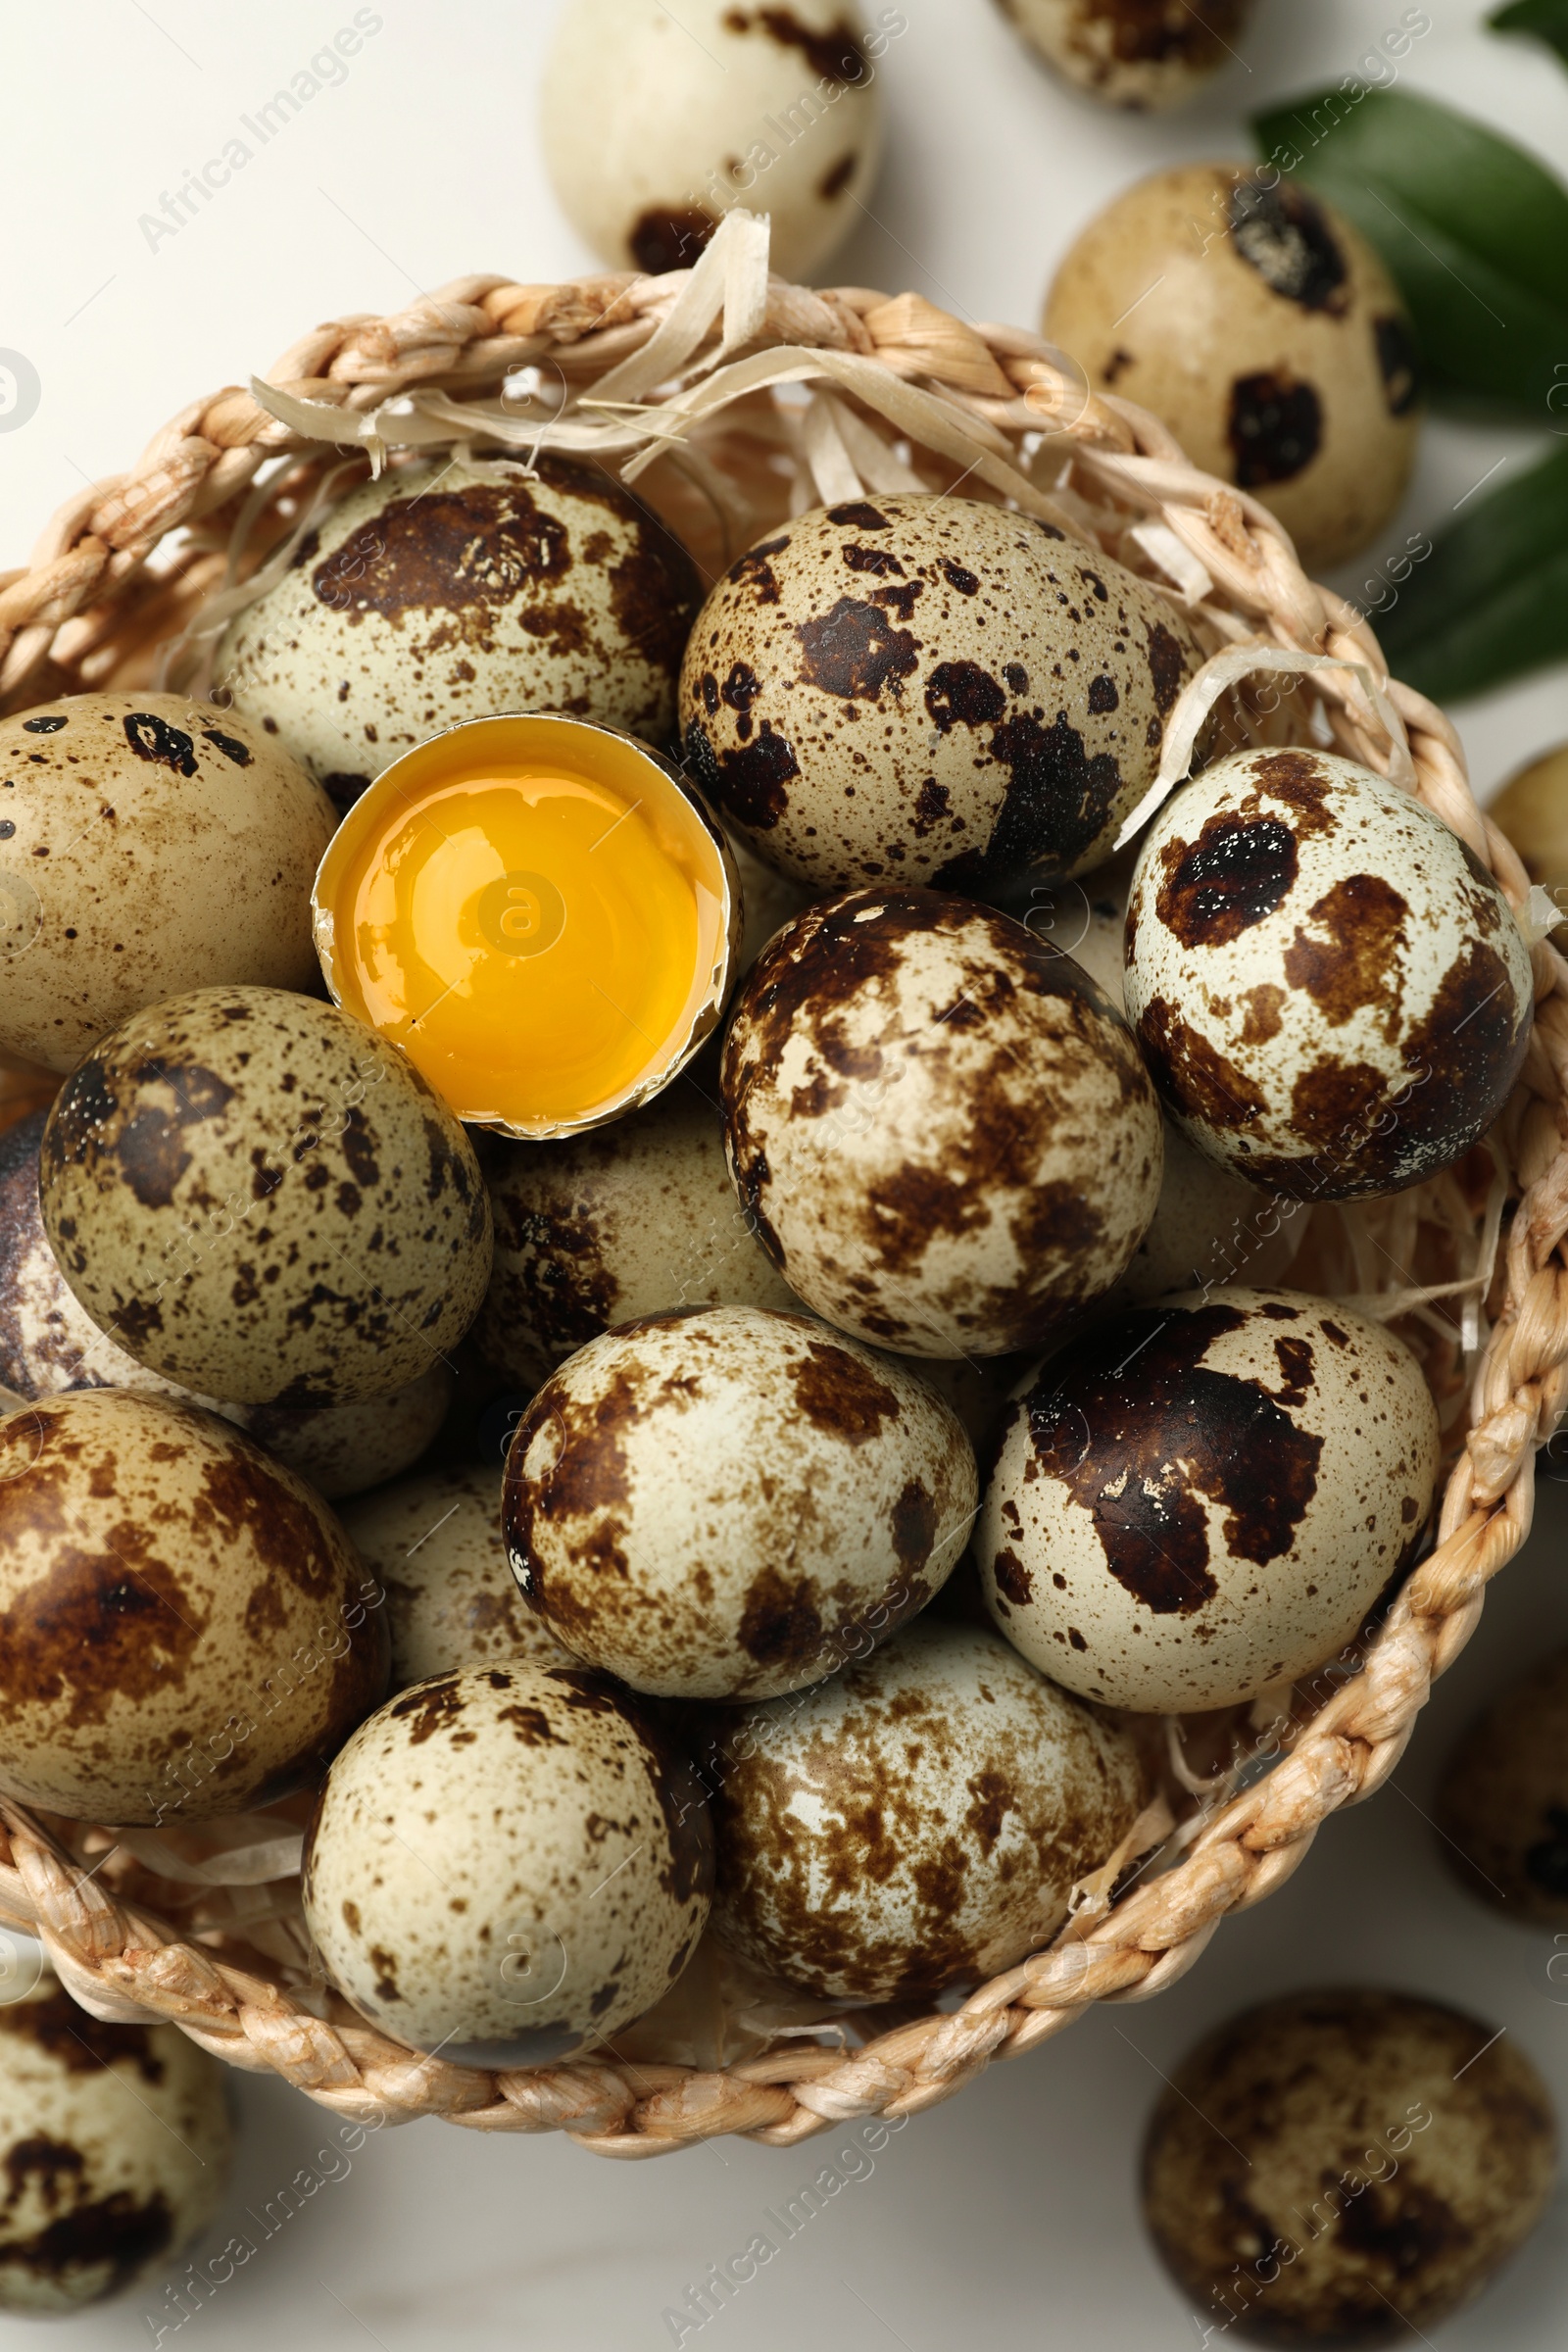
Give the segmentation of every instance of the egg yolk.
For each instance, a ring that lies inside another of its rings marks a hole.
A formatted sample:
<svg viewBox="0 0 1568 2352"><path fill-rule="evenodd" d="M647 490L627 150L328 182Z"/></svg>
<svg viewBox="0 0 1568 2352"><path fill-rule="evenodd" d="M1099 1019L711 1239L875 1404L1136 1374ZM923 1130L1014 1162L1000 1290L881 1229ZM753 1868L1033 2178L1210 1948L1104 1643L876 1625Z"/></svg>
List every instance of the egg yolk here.
<svg viewBox="0 0 1568 2352"><path fill-rule="evenodd" d="M356 848L333 896L343 1003L398 1045L460 1117L499 1118L514 1128L557 1126L607 1107L674 1055L689 1030L694 995L710 972L721 940L722 910L687 849L628 797L585 775L500 765L424 787L416 800L394 801Z"/></svg>

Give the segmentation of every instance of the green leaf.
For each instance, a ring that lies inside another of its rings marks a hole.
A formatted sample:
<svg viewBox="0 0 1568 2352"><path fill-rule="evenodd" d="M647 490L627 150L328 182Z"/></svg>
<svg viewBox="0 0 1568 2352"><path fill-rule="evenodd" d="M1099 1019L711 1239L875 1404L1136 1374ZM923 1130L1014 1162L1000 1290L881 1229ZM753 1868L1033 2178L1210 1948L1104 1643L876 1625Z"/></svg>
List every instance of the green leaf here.
<svg viewBox="0 0 1568 2352"><path fill-rule="evenodd" d="M1375 90L1352 78L1347 84L1253 118L1253 128L1266 159L1303 179L1350 218L1379 251L1408 303L1432 385L1542 414L1553 386L1568 381L1568 189L1533 158L1483 124L1431 99L1394 90Z"/></svg>
<svg viewBox="0 0 1568 2352"><path fill-rule="evenodd" d="M1568 64L1568 0L1510 0L1510 4L1497 9L1486 20L1489 28L1499 33L1521 33L1538 38L1555 50Z"/></svg>
<svg viewBox="0 0 1568 2352"><path fill-rule="evenodd" d="M1434 541L1433 554L1413 572L1396 605L1374 622L1393 673L1434 700L1447 703L1476 695L1568 655L1568 447L1567 443L1540 464L1483 497Z"/></svg>

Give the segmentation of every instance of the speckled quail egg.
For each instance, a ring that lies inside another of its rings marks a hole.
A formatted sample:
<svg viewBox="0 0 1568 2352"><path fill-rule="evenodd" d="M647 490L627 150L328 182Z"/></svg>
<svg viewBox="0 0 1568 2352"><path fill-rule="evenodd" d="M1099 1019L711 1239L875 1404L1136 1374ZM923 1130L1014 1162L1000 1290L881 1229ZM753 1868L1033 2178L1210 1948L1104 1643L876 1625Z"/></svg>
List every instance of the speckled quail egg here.
<svg viewBox="0 0 1568 2352"><path fill-rule="evenodd" d="M1035 940L1023 924L961 898L906 889L863 891L808 907L779 934L740 990L724 1049L722 1087L730 1163L742 1203L794 1292L841 1328L901 1353L936 1356L999 1354L1035 1346L1119 1279L1153 1212L1161 1174L1161 1125L1153 1095L1123 1021L1077 964Z"/></svg>
<svg viewBox="0 0 1568 2352"><path fill-rule="evenodd" d="M744 926L733 968L738 973L745 972L781 926L809 903L813 894L809 887L764 863L739 833L728 833L725 841L735 863L741 886Z"/></svg>
<svg viewBox="0 0 1568 2352"><path fill-rule="evenodd" d="M1414 1356L1397 1338L1336 1302L1290 1292L1221 1288L1119 1314L1051 1360L1011 1411L976 1528L976 1550L991 1611L1011 1643L1069 1689L1111 1705L1146 1712L1191 1711L1236 1704L1302 1674L1348 1643L1384 1590L1413 1563L1430 1513L1440 1457L1437 1412Z"/></svg>
<svg viewBox="0 0 1568 2352"><path fill-rule="evenodd" d="M1236 54L1235 46L1250 14L1250 0L1204 0L1201 8L1189 0L998 0L998 5L1032 48L1071 84L1105 105L1139 111L1164 111L1189 103Z"/></svg>
<svg viewBox="0 0 1568 2352"><path fill-rule="evenodd" d="M217 2215L231 2167L234 2144L225 2068L172 2025L107 2024L81 2008L48 1976L27 1994L0 2005L0 2166L9 2186L0 2214L0 2311L28 2316L66 2315L138 2285L153 2289L167 2268Z"/></svg>
<svg viewBox="0 0 1568 2352"><path fill-rule="evenodd" d="M967 1544L978 1491L973 1452L956 1416L923 1382L807 1316L723 1306L649 1317L590 1341L541 1389L518 1426L508 1456L503 1513L510 1562L530 1604L574 1654L649 1693L686 1698L765 1696L810 1684L891 1632L938 1590Z"/></svg>
<svg viewBox="0 0 1568 2352"><path fill-rule="evenodd" d="M171 1400L103 1389L45 1398L0 1419L0 1597L7 1633L0 1654L0 1784L14 1796L74 1818L118 1824L202 1819L270 1801L304 1783L385 1691L388 1654L383 1616L340 1522L304 1482L224 1421Z"/></svg>
<svg viewBox="0 0 1568 2352"><path fill-rule="evenodd" d="M1154 2107L1144 2143L1142 2175L1144 2213L1160 2257L1210 2331L1284 2345L1376 2345L1418 2341L1475 2296L1535 2228L1554 2184L1556 2126L1545 2086L1515 2037L1446 2006L1396 1990L1336 1987L1298 1991L1228 2020L1185 2056Z"/></svg>
<svg viewBox="0 0 1568 2352"><path fill-rule="evenodd" d="M1305 1222L1300 1203L1293 1200L1276 1200L1192 1149L1176 1126L1165 1122L1163 1173L1155 1213L1107 1303L1142 1303L1190 1287L1242 1280L1251 1287L1266 1288L1280 1282L1290 1265Z"/></svg>
<svg viewBox="0 0 1568 2352"><path fill-rule="evenodd" d="M1489 812L1517 851L1532 881L1547 890L1559 911L1554 944L1561 948L1565 943L1564 919L1568 919L1568 743L1526 764L1509 778L1489 806Z"/></svg>
<svg viewBox="0 0 1568 2352"><path fill-rule="evenodd" d="M501 1518L501 1474L489 1465L460 1464L397 1481L348 1503L341 1516L364 1565L384 1591L391 1642L393 1690L438 1674L516 1661L568 1665L577 1663L523 1601L508 1562Z"/></svg>
<svg viewBox="0 0 1568 2352"><path fill-rule="evenodd" d="M1047 299L1044 331L1078 360L1091 383L1151 411L1165 423L1195 466L1255 495L1280 518L1308 568L1334 564L1372 540L1398 509L1413 464L1419 428L1419 376L1410 321L1395 286L1371 246L1344 216L1293 180L1229 165L1189 165L1161 172L1126 190L1088 225L1061 263Z"/></svg>
<svg viewBox="0 0 1568 2352"><path fill-rule="evenodd" d="M302 1890L307 1924L331 1976L354 2006L393 2038L462 2064L526 2068L553 2063L602 2039L654 2004L684 1967L708 1919L712 1883L711 1834L697 1776L625 1693L585 1670L513 1663L428 1678L391 1700L355 1735L331 1765L306 1845Z"/></svg>
<svg viewBox="0 0 1568 2352"><path fill-rule="evenodd" d="M924 1620L814 1690L748 1708L715 1723L705 1766L712 1786L718 1879L712 1925L723 1941L770 1973L820 1994L870 2001L930 1995L956 1983L1000 1972L1046 1943L1065 1915L1074 1882L1103 1864L1131 1826L1143 1801L1143 1768L1132 1740L1046 1681L986 1628Z"/></svg>
<svg viewBox="0 0 1568 2352"><path fill-rule="evenodd" d="M230 981L307 990L319 986L309 906L314 873L333 830L333 808L318 785L254 724L211 706L168 693L117 692L63 698L0 724L0 1045L59 1072L70 1070L101 1035L138 1009L179 991Z"/></svg>
<svg viewBox="0 0 1568 2352"><path fill-rule="evenodd" d="M185 1389L137 1363L93 1324L67 1285L44 1230L39 1196L39 1146L46 1119L40 1110L0 1137L0 1380L21 1401L76 1389L106 1387L172 1396L224 1415L304 1478L324 1499L335 1500L381 1484L416 1462L440 1430L453 1389L453 1376L441 1362L390 1396L357 1403L302 1408L232 1404Z"/></svg>
<svg viewBox="0 0 1568 2352"><path fill-rule="evenodd" d="M554 710L612 722L658 743L671 735L680 657L703 588L688 554L673 534L619 482L581 460L541 453L526 474L520 465L453 461L397 468L358 487L304 538L280 580L235 617L218 649L216 686L240 713L278 735L344 808L398 756L442 728L501 710Z"/></svg>
<svg viewBox="0 0 1568 2352"><path fill-rule="evenodd" d="M134 1015L72 1073L49 1114L40 1154L44 1228L69 1286L93 1322L139 1362L189 1389L227 1400L294 1407L347 1403L395 1392L427 1371L472 1321L490 1272L491 1225L485 1189L466 1134L410 1062L380 1036L332 1006L280 991L237 989L194 992Z"/></svg>
<svg viewBox="0 0 1568 2352"><path fill-rule="evenodd" d="M868 35L854 0L791 0L790 6L734 6L731 0L683 0L677 17L655 0L570 0L561 15L541 92L542 150L556 195L573 225L605 263L654 273L692 267L725 214L738 204L770 218L770 268L784 277L803 278L862 217L881 146L881 97L873 63L906 20L886 9Z"/></svg>
<svg viewBox="0 0 1568 2352"><path fill-rule="evenodd" d="M763 1250L728 1177L721 1116L698 1088L679 1084L643 1110L571 1140L544 1145L487 1142L482 1160L497 1230L494 1268L473 1337L489 1360L523 1381L536 1384L583 1343L612 1326L669 1308L726 1303L789 1310L799 1303Z"/></svg>
<svg viewBox="0 0 1568 2352"><path fill-rule="evenodd" d="M693 627L681 674L680 712L687 769L727 821L772 863L824 891L869 882L939 883L987 896L1033 872L1073 875L1107 855L1118 826L1155 776L1166 714L1202 657L1186 619L1154 590L1109 560L1071 544L1053 526L999 507L948 496L902 494L808 511L752 547L711 590Z"/></svg>
<svg viewBox="0 0 1568 2352"><path fill-rule="evenodd" d="M1471 1891L1518 1921L1568 1927L1568 1650L1562 1650L1512 1684L1471 1723L1451 1752L1439 1787L1435 1815L1445 1857Z"/></svg>
<svg viewBox="0 0 1568 2352"><path fill-rule="evenodd" d="M1277 1200L1191 1148L1175 1124L1164 1122L1163 1164L1158 1205L1122 1277L1106 1296L1106 1303L1138 1303L1192 1285L1244 1279L1253 1287L1268 1287L1285 1277L1302 1230L1298 1202ZM1073 956L1120 1011L1124 1003L1123 942L1125 891L1106 890L1099 874L1085 884L1069 883L1047 895L1043 922L1032 912L1024 919L1041 942Z"/></svg>
<svg viewBox="0 0 1568 2352"><path fill-rule="evenodd" d="M1221 760L1179 793L1152 823L1138 862L1127 917L1126 1006L1152 1076L1190 1143L1256 1184L1300 1199L1346 1199L1400 1191L1459 1159L1502 1108L1527 1052L1534 990L1529 951L1500 889L1464 843L1414 797L1337 755L1295 750L1247 752Z"/></svg>

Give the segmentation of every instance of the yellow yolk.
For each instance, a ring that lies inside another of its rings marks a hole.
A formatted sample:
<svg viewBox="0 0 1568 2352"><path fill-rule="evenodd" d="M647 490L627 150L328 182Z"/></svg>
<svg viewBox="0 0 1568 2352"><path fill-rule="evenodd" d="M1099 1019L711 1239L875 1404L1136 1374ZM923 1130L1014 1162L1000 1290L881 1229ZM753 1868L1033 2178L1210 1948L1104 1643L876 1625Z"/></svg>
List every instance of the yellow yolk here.
<svg viewBox="0 0 1568 2352"><path fill-rule="evenodd" d="M610 1105L679 1053L722 944L723 912L712 883L717 858L694 825L675 826L633 797L586 775L490 761L385 799L336 876L329 902L339 1001L397 1044L461 1118L496 1118L522 1130L565 1124Z"/></svg>

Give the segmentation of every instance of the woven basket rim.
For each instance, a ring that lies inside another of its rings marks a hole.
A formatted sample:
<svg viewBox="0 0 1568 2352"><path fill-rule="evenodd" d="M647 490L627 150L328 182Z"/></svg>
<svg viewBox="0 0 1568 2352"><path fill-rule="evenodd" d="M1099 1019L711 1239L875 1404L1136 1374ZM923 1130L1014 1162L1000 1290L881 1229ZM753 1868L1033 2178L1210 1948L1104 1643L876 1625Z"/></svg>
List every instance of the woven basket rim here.
<svg viewBox="0 0 1568 2352"><path fill-rule="evenodd" d="M784 371L814 386L806 472L818 488L868 462L866 432L1084 536L1091 508L1159 526L1180 560L1150 583L1211 624L1219 640L1331 659L1311 686L1340 750L1406 782L1484 861L1521 911L1530 888L1517 855L1472 798L1456 731L1435 705L1389 677L1373 632L1348 604L1305 578L1284 530L1260 504L1192 466L1155 418L1113 396L1093 394L1072 363L1026 329L963 321L915 295L796 287L766 273L765 227L734 214L694 269L658 277L608 272L533 287L495 274L462 277L397 314L329 320L291 345L262 382L189 403L129 468L74 497L49 521L26 566L0 575L0 710L86 685L148 684L149 648L175 638L233 579L216 532L255 521L270 461L319 457L324 435L378 462L390 440L529 444L492 399L510 370L547 366L606 453L643 464L684 433L677 457L709 496L700 445L714 382ZM863 2114L909 2115L951 2096L992 2061L1031 2049L1099 2001L1149 1999L1186 1973L1225 1914L1264 1898L1291 1875L1328 1815L1372 1793L1394 1770L1430 1690L1476 1628L1487 1585L1523 1543L1532 1519L1535 1449L1551 1435L1568 1395L1568 965L1537 943L1535 1030L1515 1101L1496 1125L1518 1139L1508 1173L1517 1199L1500 1262L1501 1298L1470 1389L1470 1422L1445 1490L1436 1547L1396 1596L1354 1674L1309 1716L1263 1774L1208 1810L1170 1868L1111 1900L1103 1888L1050 1945L946 2011L934 2010L847 2051L793 2041L721 2070L619 2060L606 2050L536 2072L489 2073L413 2054L331 2003L333 2023L241 1948L216 1949L104 1886L40 1818L0 1797L0 1918L39 1935L66 1988L101 2017L171 2021L229 2064L280 2075L318 2102L360 2122L434 2116L480 2131L563 2131L596 2153L635 2159L727 2132L785 2146ZM1039 435L1070 473L1047 491L1018 460ZM620 407L585 413L572 396L605 385ZM1207 577L1206 599L1175 586L1182 561ZM149 562L176 530L187 534L172 564Z"/></svg>

